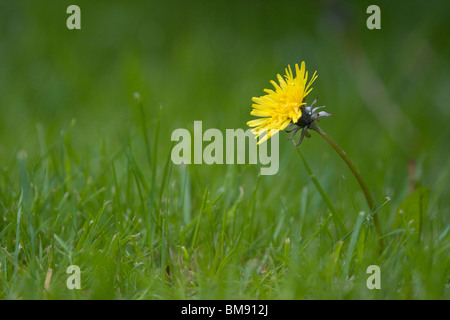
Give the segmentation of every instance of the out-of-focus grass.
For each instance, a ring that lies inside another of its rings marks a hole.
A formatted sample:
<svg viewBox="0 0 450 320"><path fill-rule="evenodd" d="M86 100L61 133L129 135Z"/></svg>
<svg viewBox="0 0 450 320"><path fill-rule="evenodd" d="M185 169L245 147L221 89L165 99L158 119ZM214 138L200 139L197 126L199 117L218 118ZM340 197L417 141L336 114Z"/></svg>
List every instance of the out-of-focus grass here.
<svg viewBox="0 0 450 320"><path fill-rule="evenodd" d="M78 1L82 14L82 31L69 31L65 26L67 2L0 2L0 166L0 298L76 298L177 299L181 298L340 299L378 298L385 299L448 299L449 149L445 146L449 136L449 65L448 18L449 4L437 1L434 6L416 2L381 3L382 30L369 30L365 27L369 2L329 2L303 3L256 1L243 2L175 1L139 3ZM194 120L203 120L203 128L246 128L252 97L261 95L278 72L305 59L308 70L319 72L310 100L316 95L333 116L322 121L320 126L344 148L359 168L381 206L387 196L393 199L377 213L383 228L385 248L381 251L371 221L341 242L345 235L358 226L358 213L368 211L362 194L343 162L317 134L303 142L301 149L315 176L333 204L343 225L329 218L329 211L285 133L280 136L280 169L277 175L258 177L259 167L250 165L176 166L170 162L171 132L180 127L192 129ZM394 221L403 201L412 216L425 207L421 239L414 223ZM73 263L81 266L82 290L68 290L66 268ZM367 266L375 264L381 266L381 290L366 289ZM429 189L428 201L415 205L416 197L405 204L412 181ZM144 115L132 94L140 92ZM53 273L47 290L43 285L50 268ZM410 175L408 170L411 158L416 162Z"/></svg>

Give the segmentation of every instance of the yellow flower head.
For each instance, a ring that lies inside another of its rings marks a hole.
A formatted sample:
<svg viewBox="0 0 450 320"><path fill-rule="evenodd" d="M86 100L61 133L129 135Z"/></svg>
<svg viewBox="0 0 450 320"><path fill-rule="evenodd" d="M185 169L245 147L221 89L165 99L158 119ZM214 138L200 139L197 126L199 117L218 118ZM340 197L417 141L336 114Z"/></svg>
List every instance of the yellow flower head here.
<svg viewBox="0 0 450 320"><path fill-rule="evenodd" d="M256 127L251 131L258 137L265 132L264 137L259 140L258 145L268 139L274 134L281 130L283 130L291 123L296 124L302 116L302 112L306 104L305 99L309 92L312 90L311 85L317 77L316 71L307 85L308 72L305 69L305 63L302 61L300 69L297 63L295 67L296 76L294 77L290 65L285 69L286 73L284 79L279 73L277 77L279 84L274 81L270 81L276 90L264 89L267 94L260 97L252 97L253 105L253 109L250 114L261 118L248 121L247 125L251 127Z"/></svg>

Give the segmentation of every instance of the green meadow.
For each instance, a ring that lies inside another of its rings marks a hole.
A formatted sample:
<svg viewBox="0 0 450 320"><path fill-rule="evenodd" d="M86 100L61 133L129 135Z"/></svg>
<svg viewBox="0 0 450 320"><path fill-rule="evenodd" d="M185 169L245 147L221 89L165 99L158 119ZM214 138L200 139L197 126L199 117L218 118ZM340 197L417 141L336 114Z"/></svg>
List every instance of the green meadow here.
<svg viewBox="0 0 450 320"><path fill-rule="evenodd" d="M450 148L450 81L449 2L393 1L189 1L20 1L0 1L0 299L449 299L450 245ZM318 77L306 102L318 101L333 116L321 119L320 127L343 148L364 178L374 198L377 210L371 211L354 176L336 152L315 131L296 148L286 132L280 132L279 169L276 175L260 175L261 164L203 164L175 165L171 160L172 132L181 127L193 132L194 121L202 121L203 129L247 129L253 98L261 95L285 68L305 61L310 76L317 70ZM81 30L68 30L66 8L73 3L81 8ZM368 30L366 8L373 3L381 8L381 29ZM80 290L67 287L70 265L80 267ZM368 288L368 266L379 266L379 288ZM381 235L374 226L375 216L381 228Z"/></svg>

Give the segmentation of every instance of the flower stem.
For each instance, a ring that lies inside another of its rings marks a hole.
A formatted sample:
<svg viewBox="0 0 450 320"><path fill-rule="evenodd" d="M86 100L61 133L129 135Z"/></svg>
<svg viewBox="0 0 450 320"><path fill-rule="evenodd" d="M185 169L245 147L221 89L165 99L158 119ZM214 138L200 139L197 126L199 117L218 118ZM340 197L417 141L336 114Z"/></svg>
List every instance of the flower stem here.
<svg viewBox="0 0 450 320"><path fill-rule="evenodd" d="M333 148L337 152L347 165L355 177L359 184L365 196L368 205L371 212L375 210L376 208L375 202L370 191L358 170L347 155L341 148L341 147L316 125L310 128L319 133ZM382 236L382 231L378 220L378 216L374 215L373 217L375 226L377 232L380 237Z"/></svg>

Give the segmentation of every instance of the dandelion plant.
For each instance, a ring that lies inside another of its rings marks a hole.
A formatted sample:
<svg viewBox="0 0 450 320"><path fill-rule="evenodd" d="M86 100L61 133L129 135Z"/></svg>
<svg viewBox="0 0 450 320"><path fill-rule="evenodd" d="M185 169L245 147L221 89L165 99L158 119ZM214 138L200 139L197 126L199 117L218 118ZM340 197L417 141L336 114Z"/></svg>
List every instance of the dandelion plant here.
<svg viewBox="0 0 450 320"><path fill-rule="evenodd" d="M298 141L295 145L299 146L305 137L310 138L311 136L308 130L314 130L329 143L344 161L358 182L365 196L368 205L371 212L375 210L376 206L371 193L361 175L351 160L338 144L331 139L318 125L319 119L323 117L329 117L332 115L324 111L318 111L326 107L324 106L315 106L317 102L317 98L308 106L306 100L307 96L313 89L311 86L318 76L316 71L308 83L308 72L305 67L305 63L303 61L300 68L297 63L295 66L295 77L289 64L285 71L284 79L279 73L277 77L279 84L272 80L271 83L275 89L264 89L265 95L258 97L253 97L253 108L250 114L259 118L247 122L247 126L254 127L252 131L256 137L260 137L258 144L262 143L278 132L287 129L286 132L292 133L289 139L291 141L300 130L302 132ZM373 216L376 229L380 237L382 233L377 216Z"/></svg>

